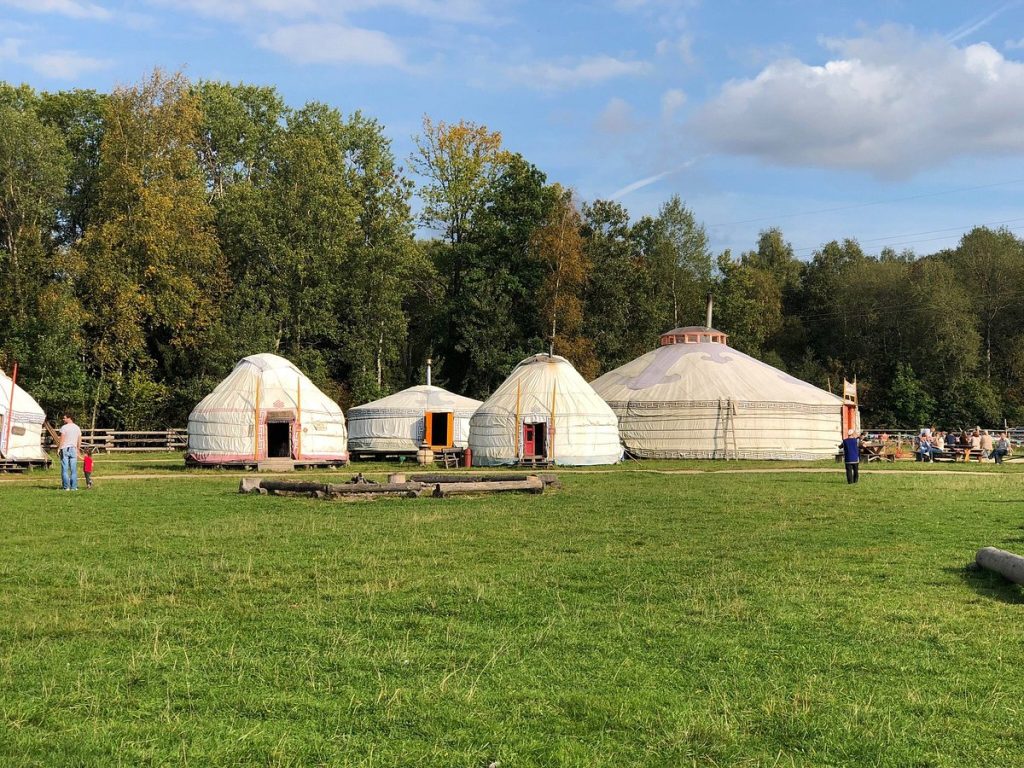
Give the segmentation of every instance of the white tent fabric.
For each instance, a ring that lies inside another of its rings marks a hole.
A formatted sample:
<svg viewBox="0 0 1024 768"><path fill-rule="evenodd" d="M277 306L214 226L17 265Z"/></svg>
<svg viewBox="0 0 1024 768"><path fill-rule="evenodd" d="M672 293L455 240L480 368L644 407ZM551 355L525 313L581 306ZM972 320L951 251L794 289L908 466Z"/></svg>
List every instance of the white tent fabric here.
<svg viewBox="0 0 1024 768"><path fill-rule="evenodd" d="M23 389L1 370L0 373L0 457L13 461L44 461L48 458L42 447L42 436L45 413L36 401ZM13 388L13 410L11 406L12 386Z"/></svg>
<svg viewBox="0 0 1024 768"><path fill-rule="evenodd" d="M416 451L425 438L424 413L453 413L453 446L463 448L468 445L469 419L481 405L481 401L457 395L439 387L426 385L418 385L369 403L351 408L348 413L348 451L382 452L395 451Z"/></svg>
<svg viewBox="0 0 1024 768"><path fill-rule="evenodd" d="M297 460L308 461L342 462L347 460L345 421L340 407L320 390L296 367L286 359L272 354L260 354L243 358L220 384L195 407L188 419L188 458L199 463L219 464L230 463L252 463L268 457L268 423L288 423L291 457ZM259 426L258 438L254 435L257 422Z"/></svg>
<svg viewBox="0 0 1024 768"><path fill-rule="evenodd" d="M524 425L546 425L548 441L547 455L555 464L566 465L614 464L621 459L622 453L615 414L565 358L539 353L520 362L510 375L480 407L470 421L469 446L472 450L474 465L491 466L516 463L522 456Z"/></svg>
<svg viewBox="0 0 1024 768"><path fill-rule="evenodd" d="M598 378L591 384L618 415L621 436L628 453L643 458L819 459L833 456L842 437L842 399L719 342L666 344Z"/></svg>

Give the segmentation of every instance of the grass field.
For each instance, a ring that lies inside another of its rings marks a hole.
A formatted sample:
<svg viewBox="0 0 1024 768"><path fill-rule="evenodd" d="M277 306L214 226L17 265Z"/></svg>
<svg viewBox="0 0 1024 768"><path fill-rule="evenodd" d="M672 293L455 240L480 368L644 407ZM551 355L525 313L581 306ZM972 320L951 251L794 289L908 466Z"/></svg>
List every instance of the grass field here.
<svg viewBox="0 0 1024 768"><path fill-rule="evenodd" d="M1006 766L1023 765L1024 597L1018 588L970 567L976 549L987 544L1024 552L1024 479L1018 466L946 473L908 463L863 474L859 486L847 487L836 464L817 464L818 473L671 474L674 470L758 468L757 463L656 462L608 472L565 472L563 489L542 496L330 502L309 499L240 496L231 472L187 473L173 456L98 461L97 488L62 494L55 470L0 483L0 766L186 765L539 766Z"/></svg>

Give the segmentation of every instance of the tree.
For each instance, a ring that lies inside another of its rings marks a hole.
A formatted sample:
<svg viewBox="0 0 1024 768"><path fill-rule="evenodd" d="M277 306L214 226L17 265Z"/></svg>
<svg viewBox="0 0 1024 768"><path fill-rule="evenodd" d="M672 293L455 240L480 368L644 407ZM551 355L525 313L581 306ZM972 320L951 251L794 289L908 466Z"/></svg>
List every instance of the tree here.
<svg viewBox="0 0 1024 768"><path fill-rule="evenodd" d="M701 306L712 281L712 256L708 246L708 238L704 227L698 223L692 211L684 205L678 195L674 195L660 208L656 222L659 248L654 250L653 254L663 254L654 270L654 274L667 290L671 305L671 326L676 327L683 325L686 314ZM670 322L666 316L665 323Z"/></svg>
<svg viewBox="0 0 1024 768"><path fill-rule="evenodd" d="M589 264L585 256L580 232L582 221L572 192L555 184L553 202L545 222L534 231L532 244L535 257L545 266L546 274L541 296L541 311L548 329L551 345L562 355L568 358L585 378L593 378L598 371L589 340L582 336L584 303L582 294L588 278Z"/></svg>
<svg viewBox="0 0 1024 768"><path fill-rule="evenodd" d="M48 266L48 234L56 223L58 206L62 199L70 160L62 138L57 130L42 123L37 114L37 102L33 94L21 93L16 99L13 90L6 87L0 94L0 260L0 315L21 324L35 310L34 299L40 287L40 278L53 272Z"/></svg>
<svg viewBox="0 0 1024 768"><path fill-rule="evenodd" d="M103 116L107 97L94 91L77 89L75 90L40 94L38 113L42 121L60 132L70 157L65 195L57 221L56 238L61 246L70 247L80 240L91 221L91 217L96 205L98 176L100 161L100 149L105 128Z"/></svg>
<svg viewBox="0 0 1024 768"><path fill-rule="evenodd" d="M1020 309L1020 287L1024 282L1024 245L1007 229L993 230L978 226L963 236L957 248L944 257L954 268L969 295L968 314L976 316L982 337L984 353L984 373L986 381L991 381L994 364L1001 372L1000 340L1009 336L1024 316Z"/></svg>
<svg viewBox="0 0 1024 768"><path fill-rule="evenodd" d="M936 401L923 387L909 364L898 361L892 380L889 397L893 413L896 419L894 426L907 425L929 425L936 413Z"/></svg>
<svg viewBox="0 0 1024 768"><path fill-rule="evenodd" d="M607 371L627 362L651 346L653 340L644 338L649 322L642 310L643 304L639 299L647 282L643 261L639 258L627 212L619 203L599 200L582 207L584 255L590 264L590 276L585 293L585 335L592 341L601 372Z"/></svg>
<svg viewBox="0 0 1024 768"><path fill-rule="evenodd" d="M729 331L731 345L753 356L761 356L766 348L766 343L782 326L782 286L769 271L754 266L746 260L734 261L727 250L717 258L720 278L716 294L721 298L716 302L721 320L720 327Z"/></svg>
<svg viewBox="0 0 1024 768"><path fill-rule="evenodd" d="M82 263L76 287L86 313L91 364L97 378L92 420L97 419L103 385L108 379L114 389L107 405L112 421L130 426L158 423L176 382L201 373L204 350L218 319L220 298L226 286L222 259L213 228L213 210L206 201L203 179L195 156L201 116L198 102L182 74L167 75L158 70L138 86L117 88L106 102L96 203L91 225L75 249ZM176 422L185 415L178 410L171 414Z"/></svg>
<svg viewBox="0 0 1024 768"><path fill-rule="evenodd" d="M259 184L265 181L271 170L273 147L282 130L288 111L282 98L274 87L203 81L194 86L194 90L199 99L203 115L197 149L210 200L220 199L231 186L239 182Z"/></svg>

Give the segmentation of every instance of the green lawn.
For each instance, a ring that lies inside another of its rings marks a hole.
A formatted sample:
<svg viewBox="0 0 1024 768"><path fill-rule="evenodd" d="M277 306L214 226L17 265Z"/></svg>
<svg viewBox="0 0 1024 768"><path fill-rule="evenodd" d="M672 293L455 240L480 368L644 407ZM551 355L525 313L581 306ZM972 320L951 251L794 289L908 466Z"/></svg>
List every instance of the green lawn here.
<svg viewBox="0 0 1024 768"><path fill-rule="evenodd" d="M0 765L385 766L686 766L1008 766L1024 764L1024 621L1021 589L969 567L978 546L993 545L1024 552L1024 483L1016 466L986 476L933 474L928 466L913 474L864 473L858 487L847 487L836 464L830 474L660 474L636 469L737 469L759 464L678 462L630 463L615 472L563 474L564 489L539 496L339 502L237 495L237 477L217 472L186 473L170 456L98 461L96 490L74 494L55 491L55 470L0 485ZM165 479L109 479L118 474L166 474Z"/></svg>

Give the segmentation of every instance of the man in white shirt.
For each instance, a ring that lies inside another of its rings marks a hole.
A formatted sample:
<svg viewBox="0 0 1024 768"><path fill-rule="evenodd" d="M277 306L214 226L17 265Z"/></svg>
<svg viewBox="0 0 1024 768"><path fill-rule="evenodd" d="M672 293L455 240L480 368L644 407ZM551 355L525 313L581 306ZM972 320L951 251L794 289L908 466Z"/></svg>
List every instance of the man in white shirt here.
<svg viewBox="0 0 1024 768"><path fill-rule="evenodd" d="M71 414L65 413L63 417L64 423L60 429L60 443L58 452L61 464L62 489L78 491L77 461L81 448L82 433L78 425L74 423Z"/></svg>

